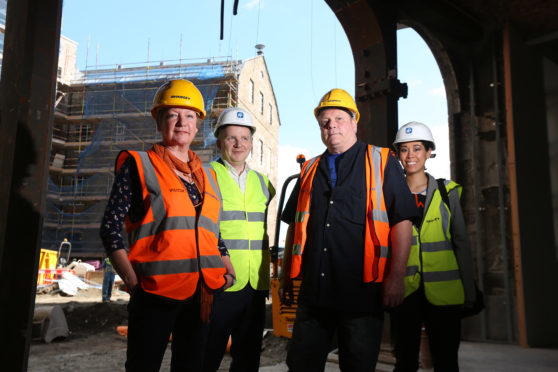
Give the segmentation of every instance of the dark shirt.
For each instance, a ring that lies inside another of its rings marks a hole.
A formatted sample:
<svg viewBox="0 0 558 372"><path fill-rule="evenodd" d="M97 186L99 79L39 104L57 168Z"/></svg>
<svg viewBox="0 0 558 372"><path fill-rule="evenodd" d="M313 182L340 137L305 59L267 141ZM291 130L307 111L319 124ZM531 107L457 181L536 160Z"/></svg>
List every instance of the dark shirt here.
<svg viewBox="0 0 558 372"><path fill-rule="evenodd" d="M140 181L136 163L129 157L124 162L116 175L109 199L101 225L100 230L100 234L103 244L107 253L111 253L119 249L125 249L126 245L121 232L127 214L132 222L138 222L143 218L146 212L142 198L141 182ZM186 187L189 196L192 203L196 209L198 215L201 207L201 195L195 184L191 184L181 179ZM224 243L219 235L218 246L221 256L229 256L228 252Z"/></svg>
<svg viewBox="0 0 558 372"><path fill-rule="evenodd" d="M414 222L415 227L420 230L420 226L421 226L424 213L425 204L426 200L426 193L416 193L418 194L413 194L415 199L415 202L419 212L419 214L421 217L420 219Z"/></svg>
<svg viewBox="0 0 558 372"><path fill-rule="evenodd" d="M321 156L313 182L311 194L310 217L307 229L308 238L304 249L302 265L303 281L299 301L303 304L323 308L356 312L381 312L381 283L363 283L363 259L366 216L366 203L365 154L368 146L359 141L336 159L337 177L336 185L332 188L327 151ZM384 170L383 193L389 220L390 227L406 219L413 220L419 218L414 198L408 187L400 164L391 154ZM283 221L290 224L294 222L300 184L299 179L288 201L282 216Z"/></svg>

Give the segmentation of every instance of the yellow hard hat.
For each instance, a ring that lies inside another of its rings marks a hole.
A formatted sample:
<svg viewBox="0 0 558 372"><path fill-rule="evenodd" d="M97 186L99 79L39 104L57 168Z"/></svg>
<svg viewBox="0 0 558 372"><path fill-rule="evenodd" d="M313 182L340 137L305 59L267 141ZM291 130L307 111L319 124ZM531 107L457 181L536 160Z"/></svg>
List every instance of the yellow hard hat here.
<svg viewBox="0 0 558 372"><path fill-rule="evenodd" d="M152 118L156 118L159 109L167 107L178 107L190 109L198 112L200 118L204 119L206 115L204 108L203 96L195 85L191 81L181 79L171 80L167 82L159 88L155 95L151 109Z"/></svg>
<svg viewBox="0 0 558 372"><path fill-rule="evenodd" d="M326 93L322 98L317 106L314 111L315 117L318 118L319 110L326 108L339 108L348 110L353 113L356 122L358 123L360 116L358 109L354 100L349 93L342 89L335 88Z"/></svg>

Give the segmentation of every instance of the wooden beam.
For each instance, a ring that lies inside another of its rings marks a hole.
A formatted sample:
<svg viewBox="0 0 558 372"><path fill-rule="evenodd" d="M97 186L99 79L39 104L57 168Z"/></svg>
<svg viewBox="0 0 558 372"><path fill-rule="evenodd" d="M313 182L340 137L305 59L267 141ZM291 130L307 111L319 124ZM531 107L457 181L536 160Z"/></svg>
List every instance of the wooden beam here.
<svg viewBox="0 0 558 372"><path fill-rule="evenodd" d="M394 6L387 2L373 2L365 0L357 0L349 3L328 1L329 5L335 13L346 33L351 46L355 63L355 98L360 114L360 120L358 126L358 136L363 142L382 146L389 146L395 137L398 127L398 117L397 102L400 97L407 97L407 86L397 81L396 14Z"/></svg>
<svg viewBox="0 0 558 372"><path fill-rule="evenodd" d="M2 76L0 88L0 164L2 175L0 183L0 320L0 333L4 341L0 350L3 371L26 371L30 343L42 226L42 218L44 214L51 133L54 114L54 103L62 10L62 0L43 1L39 0L8 1L3 56Z"/></svg>
<svg viewBox="0 0 558 372"><path fill-rule="evenodd" d="M513 104L513 90L512 83L510 33L509 25L506 25L503 32L504 85L505 89L506 122L507 144L508 160L507 164L509 177L511 216L511 231L514 256L514 263L515 283L517 302L517 313L519 336L519 342L522 347L528 347L524 297L524 291L521 247L520 234L520 226L518 204L517 174L516 173L515 146Z"/></svg>

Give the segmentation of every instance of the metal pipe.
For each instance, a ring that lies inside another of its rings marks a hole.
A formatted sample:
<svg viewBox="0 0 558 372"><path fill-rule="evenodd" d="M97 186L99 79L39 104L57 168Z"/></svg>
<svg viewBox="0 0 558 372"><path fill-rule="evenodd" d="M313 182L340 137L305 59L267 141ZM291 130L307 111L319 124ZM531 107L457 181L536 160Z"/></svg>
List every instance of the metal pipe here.
<svg viewBox="0 0 558 372"><path fill-rule="evenodd" d="M221 6L220 23L220 40L223 40L223 36L224 20L224 6L225 0L221 0Z"/></svg>
<svg viewBox="0 0 558 372"><path fill-rule="evenodd" d="M237 15L238 7L239 0L235 0L233 6L233 15Z"/></svg>
<svg viewBox="0 0 558 372"><path fill-rule="evenodd" d="M477 132L476 109L476 102L474 80L474 69L473 64L471 61L469 87L470 109L470 118L471 132L472 154L473 178L473 195L475 222L475 241L477 264L479 290L484 291L484 265L482 244L480 234L481 229L480 216L479 188L478 173L476 168L478 163L478 157L477 140L478 136ZM481 317L481 339L485 341L487 337L486 322L486 312L482 311L480 315Z"/></svg>
<svg viewBox="0 0 558 372"><path fill-rule="evenodd" d="M502 254L504 277L504 287L506 299L506 312L507 334L507 341L511 343L513 339L512 315L510 291L508 262L509 260L507 250L507 238L504 197L503 182L503 168L502 145L500 129L501 121L500 122L499 97L498 91L500 84L498 76L498 70L496 56L497 44L496 39L493 44L492 63L493 82L491 86L493 89L493 96L495 123L494 122L497 148L498 195L498 210L499 216L500 246Z"/></svg>

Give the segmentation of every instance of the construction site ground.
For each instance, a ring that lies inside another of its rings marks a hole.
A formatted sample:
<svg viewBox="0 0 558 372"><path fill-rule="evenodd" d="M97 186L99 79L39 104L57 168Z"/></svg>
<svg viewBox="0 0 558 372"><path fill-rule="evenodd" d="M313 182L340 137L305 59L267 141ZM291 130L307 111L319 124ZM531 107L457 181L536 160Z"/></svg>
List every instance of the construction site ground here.
<svg viewBox="0 0 558 372"><path fill-rule="evenodd" d="M74 371L78 370L97 371L123 371L126 351L126 338L115 331L117 326L126 324L127 315L126 308L129 297L126 293L119 291L113 294L111 303L101 303L101 289L92 287L86 290L80 290L76 296L66 296L56 292L36 295L36 306L60 305L64 311L70 332L69 337L57 339L50 343L45 343L40 340L32 340L27 371ZM542 372L558 371L558 349L545 349L525 348L515 345L472 342L463 342L460 351L460 368L461 372L486 371L533 371ZM271 308L269 308L267 321L260 366L260 371L281 372L288 370L285 363L288 339L273 336L271 316ZM393 371L393 356L386 350L381 353L376 371ZM339 371L336 354L331 352L325 371ZM165 355L161 371L170 371L170 346ZM227 371L230 363L230 356L226 355L219 371ZM420 371L431 371L431 369L420 369Z"/></svg>

